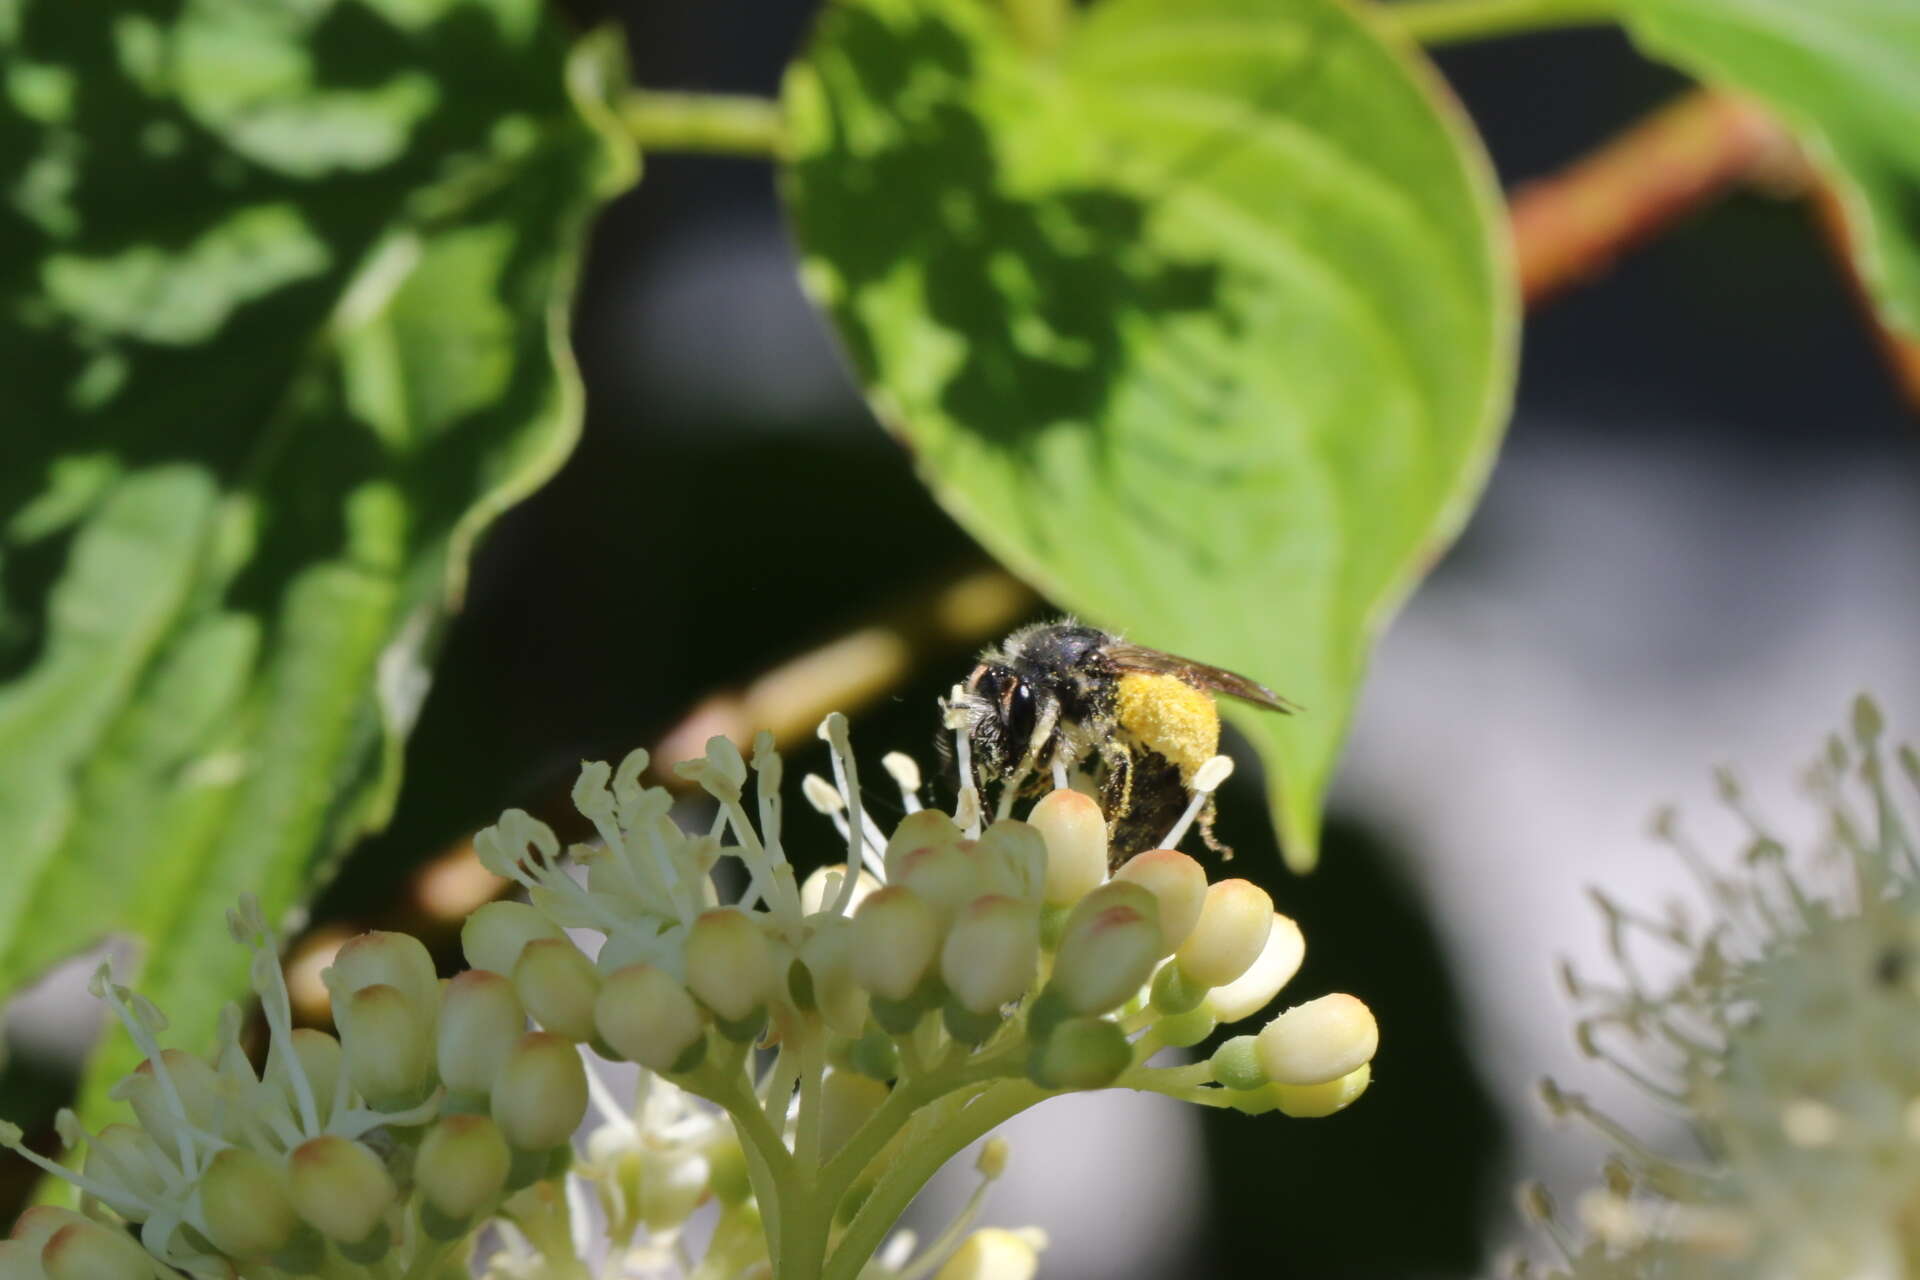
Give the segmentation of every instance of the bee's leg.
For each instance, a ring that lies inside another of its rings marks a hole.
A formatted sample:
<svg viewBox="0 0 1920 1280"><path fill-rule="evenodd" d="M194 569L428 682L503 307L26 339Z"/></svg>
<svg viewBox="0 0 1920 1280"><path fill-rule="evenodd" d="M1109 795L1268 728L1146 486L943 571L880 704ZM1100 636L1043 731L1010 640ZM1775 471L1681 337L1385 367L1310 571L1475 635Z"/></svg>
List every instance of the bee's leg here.
<svg viewBox="0 0 1920 1280"><path fill-rule="evenodd" d="M1218 839L1213 828L1217 811L1214 795L1209 795L1197 816L1196 824L1206 847L1224 860L1230 860L1234 857L1233 850Z"/></svg>
<svg viewBox="0 0 1920 1280"><path fill-rule="evenodd" d="M1101 786L1101 804L1110 825L1127 816L1132 807L1134 763L1132 755L1125 745L1109 739L1099 743L1099 753L1108 770Z"/></svg>

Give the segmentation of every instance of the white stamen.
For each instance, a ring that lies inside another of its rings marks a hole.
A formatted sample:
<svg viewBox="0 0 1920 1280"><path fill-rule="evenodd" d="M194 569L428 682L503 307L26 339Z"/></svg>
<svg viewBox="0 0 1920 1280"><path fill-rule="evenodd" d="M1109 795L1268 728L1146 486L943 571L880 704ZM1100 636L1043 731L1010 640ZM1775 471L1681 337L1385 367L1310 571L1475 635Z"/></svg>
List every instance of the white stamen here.
<svg viewBox="0 0 1920 1280"><path fill-rule="evenodd" d="M1199 767L1194 776L1192 794L1187 807L1161 844L1162 848L1175 849L1215 790L1230 776L1233 770L1233 761L1225 755L1215 755Z"/></svg>
<svg viewBox="0 0 1920 1280"><path fill-rule="evenodd" d="M1052 764L1051 769L1054 786L1056 790L1065 790L1070 788L1070 781L1066 767L1062 761L1055 759Z"/></svg>
<svg viewBox="0 0 1920 1280"><path fill-rule="evenodd" d="M919 811L922 806L918 798L918 793L922 785L922 776L916 761L911 757L896 751L884 755L881 763L900 789L905 812L910 814Z"/></svg>
<svg viewBox="0 0 1920 1280"><path fill-rule="evenodd" d="M839 793L832 784L818 774L810 773L803 778L802 787L803 796L818 812L831 816L839 816L844 808L844 803ZM838 825L845 826L844 820Z"/></svg>

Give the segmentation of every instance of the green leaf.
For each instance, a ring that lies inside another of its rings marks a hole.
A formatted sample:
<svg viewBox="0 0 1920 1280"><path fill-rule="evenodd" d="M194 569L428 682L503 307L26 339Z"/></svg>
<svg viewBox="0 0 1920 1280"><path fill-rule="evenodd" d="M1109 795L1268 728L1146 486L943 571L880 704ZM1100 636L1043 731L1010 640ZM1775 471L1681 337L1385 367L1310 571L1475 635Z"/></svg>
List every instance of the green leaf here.
<svg viewBox="0 0 1920 1280"><path fill-rule="evenodd" d="M1376 631L1468 515L1496 448L1513 377L1515 306L1498 202L1483 159L1426 65L1373 30L1364 11L1329 0L1100 0L1055 43L1024 43L1003 11L966 0L859 0L834 6L786 89L795 146L789 197L810 287L834 317L882 418L911 447L937 497L988 548L1062 604L1142 642L1250 674L1305 706L1300 715L1234 714L1266 756L1282 842L1296 867L1314 862L1323 798Z"/></svg>
<svg viewBox="0 0 1920 1280"><path fill-rule="evenodd" d="M226 937L222 914L245 892L284 916L323 879L336 852L387 816L435 645L479 529L553 471L577 435L581 397L565 346L565 312L587 219L600 198L633 178L633 158L594 125L612 67L598 38L569 56L538 0L123 0L106 6L38 0L0 5L0 298L0 386L6 387L7 457L0 483L0 993L111 932L135 938L145 971L132 977L168 1012L183 1047L210 1045L219 1006L245 991L246 955ZM93 1072L93 1090L130 1064L117 1036Z"/></svg>
<svg viewBox="0 0 1920 1280"><path fill-rule="evenodd" d="M1671 62L1709 83L1741 91L1759 100L1788 125L1839 183L1863 276L1890 327L1920 339L1920 4L1888 0L1626 0L1625 15L1629 31L1651 55Z"/></svg>

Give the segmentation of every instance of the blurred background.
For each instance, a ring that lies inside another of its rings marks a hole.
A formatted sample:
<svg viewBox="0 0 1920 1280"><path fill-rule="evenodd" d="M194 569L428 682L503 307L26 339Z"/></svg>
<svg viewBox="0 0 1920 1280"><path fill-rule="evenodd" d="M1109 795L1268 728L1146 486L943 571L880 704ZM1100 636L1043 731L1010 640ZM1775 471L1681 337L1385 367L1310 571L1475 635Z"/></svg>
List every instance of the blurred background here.
<svg viewBox="0 0 1920 1280"><path fill-rule="evenodd" d="M1013 1129L1014 1163L986 1218L1052 1233L1046 1276L1438 1277L1480 1274L1519 1233L1507 1189L1524 1174L1571 1193L1597 1173L1597 1149L1536 1119L1531 1085L1546 1072L1596 1094L1613 1113L1658 1136L1661 1121L1633 1091L1575 1054L1555 963L1607 967L1589 882L1648 907L1687 889L1677 862L1644 835L1656 805L1679 802L1708 848L1733 853L1733 828L1711 800L1711 766L1736 763L1789 831L1810 830L1794 781L1858 689L1873 689L1902 727L1920 699L1920 497L1913 430L1805 205L1738 194L1528 318L1517 416L1487 496L1465 537L1405 610L1378 653L1319 872L1302 879L1280 870L1251 766L1222 800L1224 836L1310 939L1300 990L1351 989L1377 1010L1385 1038L1364 1103L1323 1122L1215 1116L1146 1097L1064 1100ZM381 922L417 885L416 871L510 804L549 814L577 763L657 741L697 703L891 611L930 609L929 595L988 564L916 483L907 458L869 419L822 321L800 297L769 166L749 161L661 155L600 223L584 276L576 339L590 404L584 439L564 471L488 535L413 742L400 812L315 909L314 929ZM1685 86L1609 32L1568 32L1445 52L1439 58L1509 184L1551 172ZM642 85L772 95L813 9L797 0L710 0L708 4L570 4L582 25L610 17L625 25ZM0 1114L57 1106L93 1021L58 982L16 1016ZM935 704L981 638L928 629L905 678L857 716L856 745L929 756ZM970 616L1042 617L1045 605L1002 593Z"/></svg>

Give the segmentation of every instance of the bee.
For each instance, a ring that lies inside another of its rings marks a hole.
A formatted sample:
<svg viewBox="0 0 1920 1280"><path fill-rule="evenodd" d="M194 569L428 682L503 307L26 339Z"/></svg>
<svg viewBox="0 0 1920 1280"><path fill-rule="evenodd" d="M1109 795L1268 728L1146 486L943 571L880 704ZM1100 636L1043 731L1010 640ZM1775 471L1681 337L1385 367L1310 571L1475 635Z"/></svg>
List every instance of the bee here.
<svg viewBox="0 0 1920 1280"><path fill-rule="evenodd" d="M1079 771L1090 776L1107 819L1115 865L1160 843L1187 806L1196 770L1218 752L1220 721L1213 695L1218 692L1284 714L1296 708L1259 683L1226 670L1123 641L1107 632L1064 619L1025 627L982 654L953 703L963 714L971 755L981 778L1024 792L1044 790ZM1213 835L1214 804L1209 796L1197 821L1206 846L1225 857L1232 855Z"/></svg>

